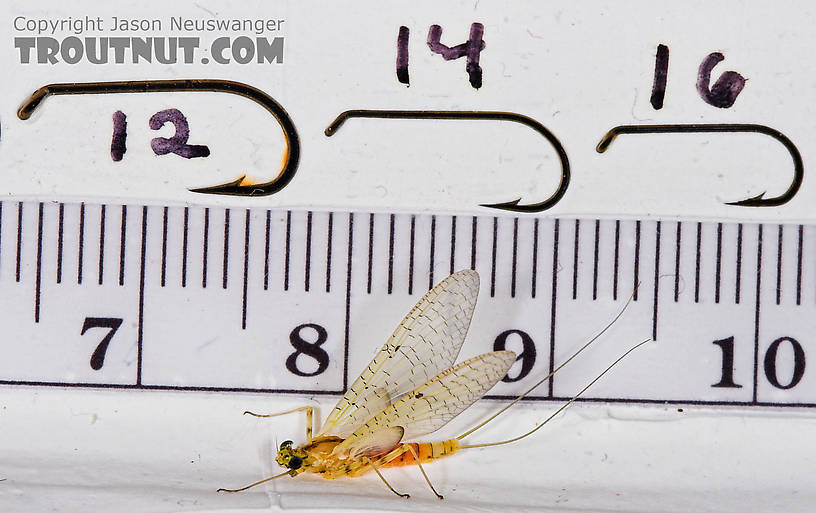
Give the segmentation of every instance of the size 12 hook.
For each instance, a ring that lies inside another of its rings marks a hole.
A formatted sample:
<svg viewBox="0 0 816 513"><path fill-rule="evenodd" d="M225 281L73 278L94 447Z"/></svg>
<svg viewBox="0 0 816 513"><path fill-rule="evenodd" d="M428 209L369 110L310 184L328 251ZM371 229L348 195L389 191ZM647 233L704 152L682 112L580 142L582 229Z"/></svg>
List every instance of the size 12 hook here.
<svg viewBox="0 0 816 513"><path fill-rule="evenodd" d="M243 196L261 196L270 195L281 190L293 179L298 166L300 151L299 138L293 122L284 108L271 97L262 91L247 84L228 80L208 79L185 79L181 80L162 80L66 83L50 84L39 88L18 108L17 115L22 120L28 119L46 97L54 95L100 94L168 92L218 92L238 95L249 99L265 108L277 121L282 129L286 145L284 152L282 168L276 177L268 182L257 184L243 184L245 174L233 181L213 186L191 189L191 192Z"/></svg>
<svg viewBox="0 0 816 513"><path fill-rule="evenodd" d="M746 199L725 203L729 205L760 207L778 206L786 203L793 198L802 184L804 172L803 162L800 153L792 141L779 131L764 125L754 124L669 124L667 125L622 125L613 128L606 133L596 147L597 153L604 153L617 136L624 134L664 133L712 133L716 132L739 133L757 133L769 136L782 143L791 155L794 167L794 174L791 184L785 192L775 197L765 198L765 192Z"/></svg>
<svg viewBox="0 0 816 513"><path fill-rule="evenodd" d="M539 122L529 117L517 113L490 111L440 111L418 110L348 110L340 114L325 130L325 136L333 136L349 118L409 119L471 120L486 120L509 121L523 124L531 128L548 140L555 150L560 160L561 168L561 178L557 189L551 196L542 202L530 204L520 204L521 198L507 202L481 205L485 207L516 212L540 212L554 206L566 192L570 179L570 170L569 161L565 150L555 135Z"/></svg>

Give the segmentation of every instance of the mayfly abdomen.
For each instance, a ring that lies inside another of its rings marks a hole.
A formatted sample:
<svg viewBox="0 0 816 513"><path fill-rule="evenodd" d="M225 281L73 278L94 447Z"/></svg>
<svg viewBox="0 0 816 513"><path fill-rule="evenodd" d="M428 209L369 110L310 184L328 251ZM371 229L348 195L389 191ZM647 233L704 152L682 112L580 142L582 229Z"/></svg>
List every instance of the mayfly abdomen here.
<svg viewBox="0 0 816 513"><path fill-rule="evenodd" d="M400 444L400 447L404 445L408 445L413 447L414 451L419 457L420 463L426 463L444 457L452 455L459 450L460 446L456 439L451 439L442 442L426 443L414 443ZM417 463L411 451L407 450L395 459L382 465L384 467L390 467L410 465L416 465Z"/></svg>

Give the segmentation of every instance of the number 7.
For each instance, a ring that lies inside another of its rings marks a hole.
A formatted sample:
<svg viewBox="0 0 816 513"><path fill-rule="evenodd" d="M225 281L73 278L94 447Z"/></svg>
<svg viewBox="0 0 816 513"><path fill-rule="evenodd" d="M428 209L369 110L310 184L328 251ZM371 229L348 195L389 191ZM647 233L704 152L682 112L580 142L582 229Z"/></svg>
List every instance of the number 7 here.
<svg viewBox="0 0 816 513"><path fill-rule="evenodd" d="M95 328L108 328L110 331L106 334L93 353L90 360L90 367L95 370L100 370L103 365L106 352L112 338L124 320L119 318L86 317L81 331L81 335L85 334L87 330Z"/></svg>

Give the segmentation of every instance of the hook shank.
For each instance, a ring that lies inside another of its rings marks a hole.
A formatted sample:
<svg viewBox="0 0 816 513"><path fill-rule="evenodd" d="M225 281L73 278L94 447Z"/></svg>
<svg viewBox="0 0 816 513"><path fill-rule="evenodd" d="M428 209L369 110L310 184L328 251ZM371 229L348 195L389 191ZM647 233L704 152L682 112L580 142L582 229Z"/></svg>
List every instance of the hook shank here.
<svg viewBox="0 0 816 513"><path fill-rule="evenodd" d="M725 203L729 205L759 207L778 206L784 204L791 200L798 191L802 183L804 174L804 168L801 155L794 143L780 131L764 125L756 124L667 124L665 125L623 125L614 127L606 133L596 147L597 153L604 153L618 136L622 134L667 133L759 133L773 138L780 142L788 151L792 157L794 168L794 173L792 181L787 190L780 195L769 198L764 198L765 192L746 199Z"/></svg>
<svg viewBox="0 0 816 513"><path fill-rule="evenodd" d="M244 176L230 182L214 186L192 189L191 192L245 196L265 196L279 191L291 181L297 169L300 156L300 142L293 121L283 107L269 95L259 89L244 83L227 80L213 79L181 79L173 80L118 81L107 82L65 83L49 84L39 88L19 107L17 114L20 120L27 120L47 96L64 95L169 92L218 92L238 95L249 99L265 108L277 121L281 127L286 143L281 170L273 180L259 184L242 184Z"/></svg>

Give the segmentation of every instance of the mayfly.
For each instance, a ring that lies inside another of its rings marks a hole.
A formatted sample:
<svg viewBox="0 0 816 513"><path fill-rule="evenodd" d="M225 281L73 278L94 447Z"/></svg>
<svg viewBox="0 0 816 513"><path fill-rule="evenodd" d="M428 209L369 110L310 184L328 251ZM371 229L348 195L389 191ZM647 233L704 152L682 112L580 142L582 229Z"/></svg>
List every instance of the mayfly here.
<svg viewBox="0 0 816 513"><path fill-rule="evenodd" d="M238 492L286 475L294 477L304 472L316 473L325 478L356 477L373 470L392 492L402 497L410 496L395 490L381 472L383 468L415 464L433 493L442 498L430 481L422 465L464 449L504 445L523 439L542 427L570 404L616 364L645 341L628 350L578 393L534 429L510 439L489 443L467 444L461 441L494 419L534 390L575 357L609 328L622 315L623 310L599 333L555 369L502 409L456 438L438 442L404 442L436 431L483 396L507 373L518 356L512 351L495 351L471 358L454 365L470 324L479 289L479 274L472 270L463 270L449 276L434 287L412 308L387 341L336 405L317 434L313 434L313 408L308 406L279 413L264 415L246 412L257 417L271 417L303 411L307 417L306 442L298 447L288 440L280 445L275 461L287 471L238 489L218 489L225 492Z"/></svg>

